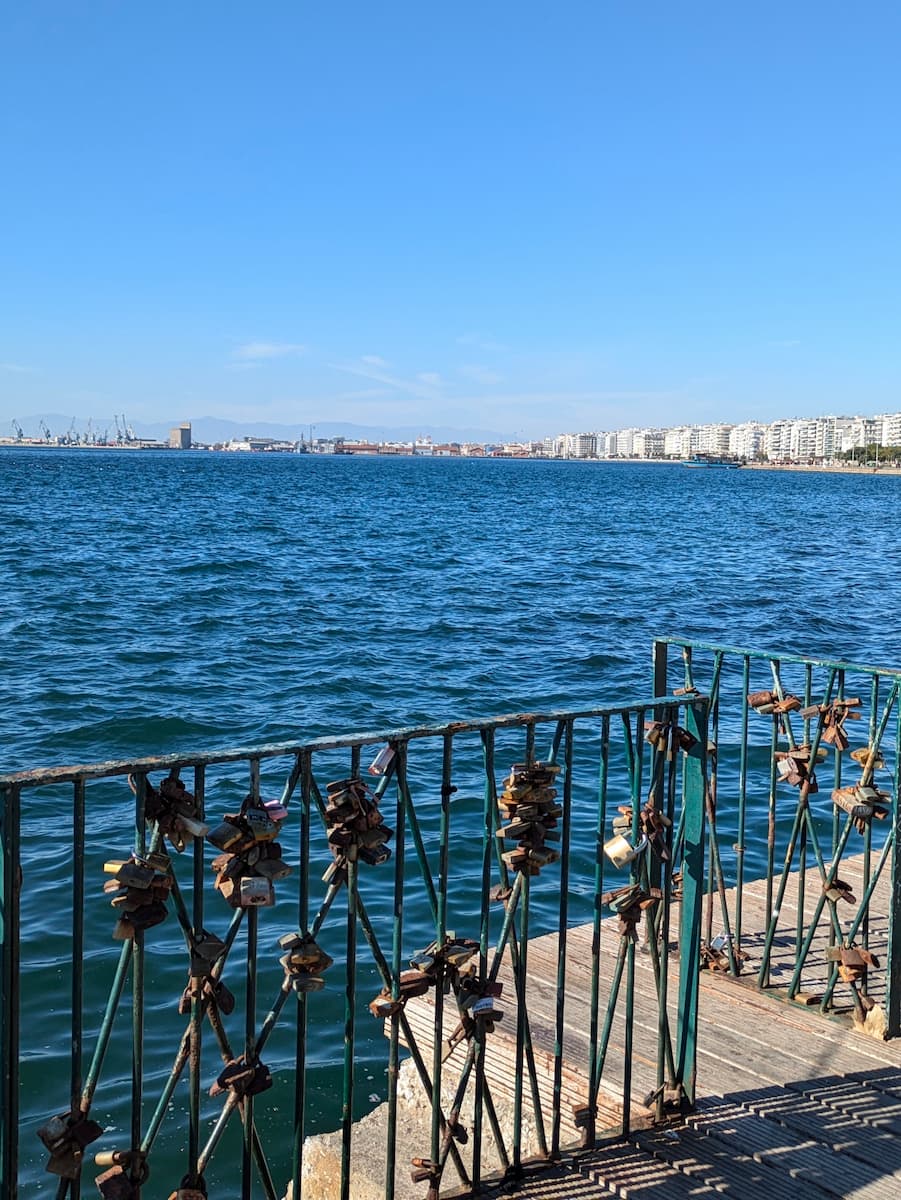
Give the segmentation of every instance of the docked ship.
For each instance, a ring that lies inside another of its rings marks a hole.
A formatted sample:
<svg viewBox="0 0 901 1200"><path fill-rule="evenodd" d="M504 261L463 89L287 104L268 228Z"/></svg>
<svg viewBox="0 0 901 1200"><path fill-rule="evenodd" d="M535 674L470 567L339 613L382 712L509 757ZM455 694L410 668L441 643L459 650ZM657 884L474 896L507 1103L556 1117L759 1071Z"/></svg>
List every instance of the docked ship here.
<svg viewBox="0 0 901 1200"><path fill-rule="evenodd" d="M739 459L707 454L697 454L683 462L682 466L694 468L714 468L737 469L743 465Z"/></svg>

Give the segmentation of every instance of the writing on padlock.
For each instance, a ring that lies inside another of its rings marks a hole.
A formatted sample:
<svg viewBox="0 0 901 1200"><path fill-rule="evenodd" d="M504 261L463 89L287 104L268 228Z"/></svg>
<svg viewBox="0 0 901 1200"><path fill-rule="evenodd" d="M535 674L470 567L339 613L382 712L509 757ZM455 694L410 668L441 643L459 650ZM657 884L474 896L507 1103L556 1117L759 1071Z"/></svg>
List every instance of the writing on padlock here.
<svg viewBox="0 0 901 1200"><path fill-rule="evenodd" d="M645 835L635 847L621 833L616 835L604 843L603 850L608 859L618 868L625 867L644 851L648 844L648 840Z"/></svg>

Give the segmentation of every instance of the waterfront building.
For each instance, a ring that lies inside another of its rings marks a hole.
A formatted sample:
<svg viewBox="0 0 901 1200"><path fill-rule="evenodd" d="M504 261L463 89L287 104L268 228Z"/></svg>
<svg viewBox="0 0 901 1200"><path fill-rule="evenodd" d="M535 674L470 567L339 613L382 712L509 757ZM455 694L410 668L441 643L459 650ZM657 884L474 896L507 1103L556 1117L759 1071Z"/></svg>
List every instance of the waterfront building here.
<svg viewBox="0 0 901 1200"><path fill-rule="evenodd" d="M595 433L576 433L565 435L565 441L564 456L568 458L593 458L597 456L597 439Z"/></svg>
<svg viewBox="0 0 901 1200"><path fill-rule="evenodd" d="M901 446L901 412L882 415L882 429L881 446L894 447Z"/></svg>
<svg viewBox="0 0 901 1200"><path fill-rule="evenodd" d="M175 449L190 449L192 444L192 427L190 422L184 422L170 430L169 439L169 447Z"/></svg>
<svg viewBox="0 0 901 1200"><path fill-rule="evenodd" d="M654 429L645 429L636 432L633 439L633 453L635 457L647 459L662 457L664 452L664 435L662 430Z"/></svg>
<svg viewBox="0 0 901 1200"><path fill-rule="evenodd" d="M731 456L752 460L758 457L764 448L766 433L766 427L763 423L750 421L734 426L729 435L728 451Z"/></svg>

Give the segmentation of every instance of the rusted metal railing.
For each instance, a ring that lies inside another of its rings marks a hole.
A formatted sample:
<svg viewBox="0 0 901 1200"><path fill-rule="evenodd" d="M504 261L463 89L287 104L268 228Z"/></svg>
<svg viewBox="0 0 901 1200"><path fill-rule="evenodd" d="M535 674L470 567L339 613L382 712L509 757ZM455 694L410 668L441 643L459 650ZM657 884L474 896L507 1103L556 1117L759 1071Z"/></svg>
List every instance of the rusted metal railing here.
<svg viewBox="0 0 901 1200"><path fill-rule="evenodd" d="M898 852L901 763L901 670L769 651L759 651L665 637L654 642L654 690L689 695L698 687L710 696L710 767L706 805L710 830L702 953L705 963L735 976L752 974L759 985L798 1003L817 1004L823 1012L851 1011L857 1021L892 1038L901 1034L901 857ZM748 880L765 879L763 896L748 897ZM749 922L749 908L759 909L762 898L763 917ZM843 874L843 866L859 880L853 889Z"/></svg>
<svg viewBox="0 0 901 1200"><path fill-rule="evenodd" d="M618 707L530 714L201 753L51 768L0 776L0 1057L2 1061L0 1195L31 1194L45 1166L41 1136L58 1197L77 1197L94 1162L102 1196L150 1195L196 1195L227 1180L227 1195L301 1196L306 1134L333 1120L340 1128L340 1197L347 1198L356 1162L354 1122L367 1107L365 1078L388 1072L383 1194L393 1197L397 1170L412 1168L431 1196L448 1186L476 1189L488 1171L517 1172L529 1151L523 1125L534 1125L539 1157L556 1158L576 1123L584 1146L629 1133L638 1058L655 1063L650 1102L660 1116L667 1097L690 1105L694 1092L706 796L707 699L695 693ZM398 1072L405 1045L432 1113L420 1146L402 1148L398 1123ZM636 928L642 919L656 987L654 1020L635 1019ZM486 1070L487 1055L502 1034L508 1044L512 1121L501 1122L498 1079ZM531 938L546 932L555 938L552 978L538 978L530 965ZM591 927L590 949L574 964L569 931L580 921ZM572 1017L574 967L588 974L588 1005ZM323 1063L344 1081L335 1098L311 1085ZM536 996L550 984L555 999L539 1036ZM602 1099L612 1090L622 1099L618 1123L605 1126ZM669 959L677 923L680 931L678 994ZM566 1109L571 1077L581 1078L579 1113ZM464 1147L461 1110L472 1099L471 1129ZM679 921L671 902L681 876ZM449 1037L461 1057L447 1058Z"/></svg>

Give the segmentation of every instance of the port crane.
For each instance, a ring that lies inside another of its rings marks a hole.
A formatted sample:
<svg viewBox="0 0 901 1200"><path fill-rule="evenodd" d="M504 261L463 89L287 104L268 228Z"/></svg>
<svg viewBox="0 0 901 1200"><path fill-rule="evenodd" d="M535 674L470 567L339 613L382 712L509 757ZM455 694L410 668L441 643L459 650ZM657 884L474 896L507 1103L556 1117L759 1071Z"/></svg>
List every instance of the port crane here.
<svg viewBox="0 0 901 1200"><path fill-rule="evenodd" d="M50 429L42 417L39 422L39 425L44 442L50 443L52 441L52 437Z"/></svg>
<svg viewBox="0 0 901 1200"><path fill-rule="evenodd" d="M114 413L114 420L116 425L117 439L118 444L137 442L137 438L132 427L127 422L126 414L122 413L121 416L122 425L120 430L119 417Z"/></svg>
<svg viewBox="0 0 901 1200"><path fill-rule="evenodd" d="M24 432L22 427L15 418L12 421L12 425L15 432L17 442L24 440Z"/></svg>

